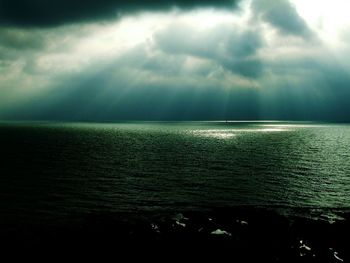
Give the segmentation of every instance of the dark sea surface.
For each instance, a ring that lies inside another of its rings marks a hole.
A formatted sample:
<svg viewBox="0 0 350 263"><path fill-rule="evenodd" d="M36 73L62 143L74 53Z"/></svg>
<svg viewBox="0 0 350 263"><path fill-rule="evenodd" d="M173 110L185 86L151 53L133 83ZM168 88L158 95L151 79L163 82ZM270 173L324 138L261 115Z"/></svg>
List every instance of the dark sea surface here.
<svg viewBox="0 0 350 263"><path fill-rule="evenodd" d="M89 123L46 123L2 122L0 126L1 163L0 170L0 209L2 222L54 224L78 221L87 216L107 212L148 213L190 211L205 211L215 208L233 208L239 206L272 208L286 214L300 213L306 216L331 218L339 216L335 211L350 210L350 125L317 123L284 122L140 122L99 124Z"/></svg>

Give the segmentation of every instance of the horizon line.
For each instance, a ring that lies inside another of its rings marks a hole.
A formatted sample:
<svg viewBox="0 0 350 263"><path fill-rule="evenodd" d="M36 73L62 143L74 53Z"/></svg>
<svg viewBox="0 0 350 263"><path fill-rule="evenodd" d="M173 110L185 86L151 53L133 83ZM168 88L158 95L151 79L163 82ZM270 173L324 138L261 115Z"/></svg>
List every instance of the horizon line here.
<svg viewBox="0 0 350 263"><path fill-rule="evenodd" d="M328 120L277 120L273 119L269 120L270 119L262 120L238 120L230 119L224 120L220 119L216 120L131 120L99 120L101 121L95 120L44 120L46 119L40 120L25 120L27 119L19 120L4 120L0 119L0 123L94 123L98 124L98 123L102 124L121 123L185 123L196 122L201 123L199 122L206 123L282 123L286 122L305 123L335 123L333 124L340 123L338 124L346 123L350 123L349 121L340 121L336 120L332 121Z"/></svg>

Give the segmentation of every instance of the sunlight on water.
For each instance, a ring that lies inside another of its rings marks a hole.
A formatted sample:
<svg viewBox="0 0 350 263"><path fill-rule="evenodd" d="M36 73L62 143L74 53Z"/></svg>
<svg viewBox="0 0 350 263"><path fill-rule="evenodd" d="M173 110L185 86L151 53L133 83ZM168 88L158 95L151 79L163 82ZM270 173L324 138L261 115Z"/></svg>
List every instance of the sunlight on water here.
<svg viewBox="0 0 350 263"><path fill-rule="evenodd" d="M266 133L275 132L279 132L288 131L287 127L277 126L273 126L270 128L263 128L265 127L259 128L254 128L244 129L240 128L230 129L224 128L226 129L215 129L201 130L197 130L191 131L192 134L196 136L212 138L223 139L230 139L239 135L249 132L256 133L262 132Z"/></svg>
<svg viewBox="0 0 350 263"><path fill-rule="evenodd" d="M277 128L263 128L259 129L240 129L236 131L243 132L281 132L286 131L289 129Z"/></svg>
<svg viewBox="0 0 350 263"><path fill-rule="evenodd" d="M234 137L238 134L235 134L233 130L225 130L216 129L212 130L198 130L192 131L192 135L193 134L197 136L213 138L222 139L229 139Z"/></svg>
<svg viewBox="0 0 350 263"><path fill-rule="evenodd" d="M273 124L262 124L259 126L266 127L271 127L279 129L283 129L288 128L292 129L301 128L326 128L327 126L328 125L312 124L277 124L279 125Z"/></svg>

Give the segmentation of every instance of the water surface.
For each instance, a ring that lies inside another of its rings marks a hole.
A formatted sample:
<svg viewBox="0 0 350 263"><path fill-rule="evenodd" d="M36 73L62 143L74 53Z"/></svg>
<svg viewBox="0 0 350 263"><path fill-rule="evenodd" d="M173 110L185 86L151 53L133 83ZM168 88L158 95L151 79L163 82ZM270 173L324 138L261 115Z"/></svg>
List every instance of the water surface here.
<svg viewBox="0 0 350 263"><path fill-rule="evenodd" d="M281 208L350 209L350 125L341 124L278 122L149 122L110 123L106 124L80 123L2 123L0 125L0 142L2 154L0 172L0 209L4 220L52 222L63 220L76 220L92 213L112 212L180 211L184 210L201 211L217 207L260 206Z"/></svg>

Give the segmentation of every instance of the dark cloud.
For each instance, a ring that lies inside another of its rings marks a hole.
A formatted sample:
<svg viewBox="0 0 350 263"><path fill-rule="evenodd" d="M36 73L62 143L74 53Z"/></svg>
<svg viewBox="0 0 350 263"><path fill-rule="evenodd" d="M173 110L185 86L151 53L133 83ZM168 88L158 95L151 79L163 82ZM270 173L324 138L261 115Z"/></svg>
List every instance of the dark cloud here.
<svg viewBox="0 0 350 263"><path fill-rule="evenodd" d="M0 28L0 46L5 47L11 49L40 49L44 47L45 45L45 41L46 41L43 35L39 33L32 30L32 31L21 30L15 29L4 28Z"/></svg>
<svg viewBox="0 0 350 263"><path fill-rule="evenodd" d="M281 32L287 34L305 37L309 37L312 33L305 22L302 17L300 17L295 8L290 1L286 0L259 0L252 2L252 8L255 14L262 19L278 29Z"/></svg>
<svg viewBox="0 0 350 263"><path fill-rule="evenodd" d="M220 25L210 29L201 31L196 30L186 25L177 24L170 27L156 34L154 38L159 49L166 53L172 55L187 55L212 60L226 69L235 74L250 78L255 78L259 77L263 70L263 63L255 56L259 48L264 44L260 33L248 29L242 31L237 28L224 26Z"/></svg>
<svg viewBox="0 0 350 263"><path fill-rule="evenodd" d="M232 8L238 0L130 0L126 1L116 0L54 0L50 1L44 0L0 0L0 24L7 25L29 27L49 27L68 23L113 18L119 13L135 11L152 10L161 10L173 7L178 7L188 9L199 7L206 7L211 6L223 8Z"/></svg>
<svg viewBox="0 0 350 263"><path fill-rule="evenodd" d="M257 59L237 59L239 60L231 59L233 60L229 60L223 61L225 68L229 69L232 72L241 76L249 78L257 78L262 75L264 65L263 64L261 60Z"/></svg>

